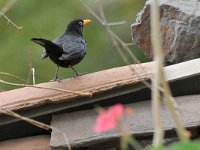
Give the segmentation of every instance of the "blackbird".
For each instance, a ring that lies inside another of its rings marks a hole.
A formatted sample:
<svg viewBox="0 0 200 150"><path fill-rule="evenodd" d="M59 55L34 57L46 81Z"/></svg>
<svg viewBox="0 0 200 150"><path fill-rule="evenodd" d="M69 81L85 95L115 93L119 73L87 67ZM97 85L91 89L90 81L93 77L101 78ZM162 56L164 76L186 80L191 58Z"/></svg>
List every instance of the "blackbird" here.
<svg viewBox="0 0 200 150"><path fill-rule="evenodd" d="M83 30L83 27L90 22L92 21L88 19L81 20L83 19L76 19L68 23L66 30L63 34L52 41L41 38L32 38L31 40L36 43L44 47L45 49L41 56L42 59L49 57L57 66L57 67L54 79L50 81L60 81L60 77L59 79L58 74L59 67L70 68L75 72L75 76L77 76L82 75L82 74L76 71L73 67L75 65L79 63L84 57L86 53L86 43L84 39L82 34Z"/></svg>

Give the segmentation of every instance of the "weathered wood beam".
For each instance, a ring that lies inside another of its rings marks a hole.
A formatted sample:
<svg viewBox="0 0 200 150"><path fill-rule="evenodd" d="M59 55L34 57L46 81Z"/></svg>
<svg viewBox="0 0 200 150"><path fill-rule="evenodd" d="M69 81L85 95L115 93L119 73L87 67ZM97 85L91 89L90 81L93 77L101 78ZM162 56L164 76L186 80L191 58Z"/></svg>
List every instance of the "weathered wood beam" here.
<svg viewBox="0 0 200 150"><path fill-rule="evenodd" d="M143 80L148 80L152 75L153 77L152 70L152 62L141 64L127 66L119 67L88 74L74 78L65 79L60 82L51 82L39 84L37 85L44 87L58 88L63 89L75 91L91 92L94 95L90 98L89 96L87 99L91 99L97 95L107 91L111 91L120 88L127 87L131 85L135 85ZM61 103L64 101L69 101L82 98L82 96L71 93L57 91L44 89L39 89L31 87L22 88L5 92L0 93L0 107L1 107L13 110L24 109L35 107L49 103ZM112 95L112 92L109 93Z"/></svg>
<svg viewBox="0 0 200 150"><path fill-rule="evenodd" d="M57 115L53 117L51 124L62 132L66 134L72 147L82 147L97 143L106 141L107 140L116 139L120 137L120 135L117 129L112 130L108 132L99 134L93 132L93 127L95 120L97 116L97 112L92 109L91 110L87 110L76 112ZM123 126L132 134L136 137L143 137L147 136L152 135L154 129L153 126L151 105L151 101L144 101L125 105L134 109L134 113L133 116L123 119ZM195 128L200 126L200 118L198 114L200 107L200 95L193 95L191 96L186 96L176 97L175 99L178 104L178 108L182 108L180 117L182 122L185 127L191 128ZM161 120L163 128L166 132L173 131L175 127L174 123L173 123L168 110L164 105L161 105ZM62 135L54 131L53 131L51 135L50 145L54 148L66 147L66 145ZM190 112L196 112L196 114Z"/></svg>
<svg viewBox="0 0 200 150"><path fill-rule="evenodd" d="M9 91L0 93L0 107L12 110L19 111L23 111L22 115L29 117L35 117L43 115L49 114L70 108L99 101L133 92L146 88L142 81L149 81L153 75L153 61L148 63L140 64L136 64L128 66L119 67L88 74L76 78L64 79L61 83L55 82L51 82L39 84L40 86L47 87L64 89L76 91L81 91L90 92L94 95L91 97L82 97L75 94L56 91L44 89L39 89L28 87ZM165 66L166 79L169 81L174 81L194 76L198 76L200 72L200 59L197 59L166 67ZM0 115L1 125L17 121L17 119L5 117Z"/></svg>
<svg viewBox="0 0 200 150"><path fill-rule="evenodd" d="M36 150L51 150L50 145L49 147L50 136L48 135L41 135L37 136L34 136L21 138L9 140L1 142L0 143L0 149L3 150L23 150L27 149L32 150L38 149Z"/></svg>

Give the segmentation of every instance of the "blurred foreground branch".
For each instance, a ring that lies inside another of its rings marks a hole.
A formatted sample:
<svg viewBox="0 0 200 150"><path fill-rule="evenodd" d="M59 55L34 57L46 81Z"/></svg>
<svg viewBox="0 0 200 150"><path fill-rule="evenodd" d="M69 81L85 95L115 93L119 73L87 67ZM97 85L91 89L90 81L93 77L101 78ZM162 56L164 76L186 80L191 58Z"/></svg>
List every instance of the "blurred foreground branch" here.
<svg viewBox="0 0 200 150"><path fill-rule="evenodd" d="M11 7L18 1L16 0L10 0L10 2L9 0L1 10L1 12L5 14L10 8L11 10ZM1 17L1 16L0 15L0 17Z"/></svg>
<svg viewBox="0 0 200 150"><path fill-rule="evenodd" d="M153 99L152 104L152 109L154 117L155 134L154 137L154 145L157 146L161 145L164 137L164 132L162 128L160 117L160 99L161 97L160 92L162 92L164 96L164 101L169 110L170 110L172 118L175 123L178 135L181 140L187 140L189 136L188 132L184 129L180 121L178 114L176 107L177 108L176 104L171 94L170 89L168 84L165 80L163 69L164 65L163 63L164 61L162 52L161 47L161 41L159 30L160 27L159 22L159 13L157 4L158 4L157 0L153 1L152 0L153 4L151 10L151 18L152 16L151 22L152 39L152 43L154 51L155 71L155 77L153 81L152 92L153 92L152 99ZM124 54L123 52L124 50L131 56L132 60L138 63L140 63L138 59L132 54L131 49L130 49L128 44L127 44L116 34L111 30L103 9L101 5L101 1L97 0L97 5L99 8L99 15L92 10L83 0L79 0L91 14L104 26L111 39L113 44L122 57L123 59L126 64L130 64L130 63L127 58ZM151 87L149 83L145 82L143 82L146 86L150 88ZM136 72L137 74L137 70L133 70L135 74Z"/></svg>
<svg viewBox="0 0 200 150"><path fill-rule="evenodd" d="M152 36L151 37L153 49L155 65L154 66L154 70L155 78L153 79L152 92L152 108L154 119L154 125L155 129L153 143L156 147L162 145L164 135L164 131L162 129L160 117L160 97L161 97L160 93L159 86L163 87L163 99L171 114L173 120L176 126L176 130L179 137L182 141L188 140L190 134L186 131L181 123L180 118L178 115L177 108L174 98L172 96L169 86L168 82L165 79L163 68L164 66L164 61L161 43L160 31L159 14L158 0L155 0L151 1L151 32Z"/></svg>
<svg viewBox="0 0 200 150"><path fill-rule="evenodd" d="M158 146L162 145L164 136L164 131L163 131L161 122L160 102L161 97L160 92L158 88L161 84L161 77L160 73L162 70L163 59L162 57L161 43L159 31L160 28L159 23L159 13L157 5L158 5L157 1L156 0L152 2L154 4L151 4L151 31L152 37L151 39L154 55L153 59L155 63L153 70L154 69L154 76L152 84L152 109L153 117L154 129L155 129L154 133L153 142L154 146Z"/></svg>

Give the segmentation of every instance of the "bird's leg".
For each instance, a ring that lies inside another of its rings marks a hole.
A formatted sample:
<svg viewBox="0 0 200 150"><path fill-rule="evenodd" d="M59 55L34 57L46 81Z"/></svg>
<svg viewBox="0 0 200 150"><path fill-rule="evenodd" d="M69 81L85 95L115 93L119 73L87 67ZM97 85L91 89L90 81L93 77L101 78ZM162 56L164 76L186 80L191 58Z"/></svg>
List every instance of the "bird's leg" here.
<svg viewBox="0 0 200 150"><path fill-rule="evenodd" d="M70 67L75 73L75 78L77 75L78 77L80 73L75 70L75 67L74 69L71 65Z"/></svg>
<svg viewBox="0 0 200 150"><path fill-rule="evenodd" d="M87 73L80 73L75 70L75 67L74 69L71 65L70 67L75 73L75 77L78 76L80 76L85 74Z"/></svg>
<svg viewBox="0 0 200 150"><path fill-rule="evenodd" d="M58 76L59 66L57 65L56 73L55 74L54 79L50 80L50 82L56 81L61 82L61 78L59 77Z"/></svg>

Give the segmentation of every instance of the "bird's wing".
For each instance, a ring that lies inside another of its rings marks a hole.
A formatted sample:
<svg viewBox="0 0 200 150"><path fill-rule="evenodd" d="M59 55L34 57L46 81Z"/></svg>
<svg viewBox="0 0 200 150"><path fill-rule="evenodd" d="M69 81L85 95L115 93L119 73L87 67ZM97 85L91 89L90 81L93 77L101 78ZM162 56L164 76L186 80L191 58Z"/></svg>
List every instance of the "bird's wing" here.
<svg viewBox="0 0 200 150"><path fill-rule="evenodd" d="M55 44L60 46L61 48L63 44L63 36L60 36L56 38L51 42L55 43Z"/></svg>
<svg viewBox="0 0 200 150"><path fill-rule="evenodd" d="M60 56L59 60L70 60L82 57L85 55L86 48L86 44L84 40L82 39L78 39L75 41L67 41L63 44L62 48L63 46L63 53L61 57Z"/></svg>

